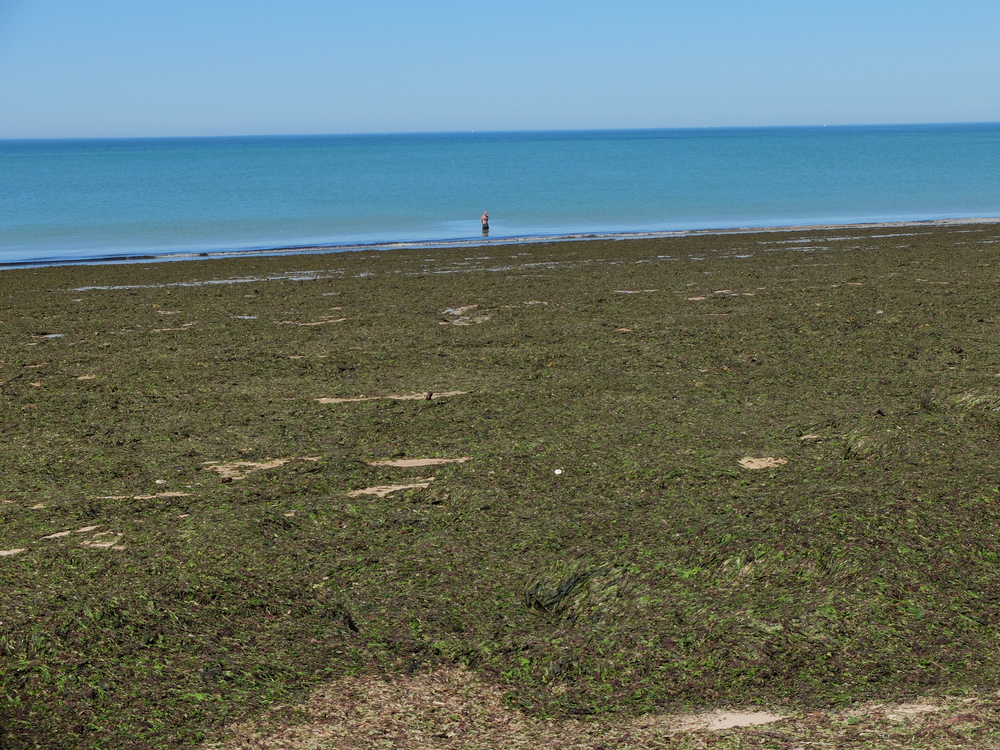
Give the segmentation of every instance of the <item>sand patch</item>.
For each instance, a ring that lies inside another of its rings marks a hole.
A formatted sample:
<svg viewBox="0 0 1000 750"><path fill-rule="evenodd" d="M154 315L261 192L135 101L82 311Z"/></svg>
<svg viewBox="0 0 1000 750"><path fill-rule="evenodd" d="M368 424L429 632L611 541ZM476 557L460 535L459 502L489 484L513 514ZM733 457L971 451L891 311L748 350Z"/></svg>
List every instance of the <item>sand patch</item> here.
<svg viewBox="0 0 1000 750"><path fill-rule="evenodd" d="M10 556L22 553L28 550L25 548L15 548L17 549L0 550L0 556Z"/></svg>
<svg viewBox="0 0 1000 750"><path fill-rule="evenodd" d="M787 459L782 458L766 457L754 458L756 457L744 457L738 461L738 464L745 469L754 470L758 470L772 468L776 468L787 463Z"/></svg>
<svg viewBox="0 0 1000 750"><path fill-rule="evenodd" d="M83 375L77 377L77 380L91 380L96 378L96 375Z"/></svg>
<svg viewBox="0 0 1000 750"><path fill-rule="evenodd" d="M472 460L472 457L460 457L458 458L429 458L409 459L387 460L368 462L369 466L386 466L400 468L407 468L459 463L464 463Z"/></svg>
<svg viewBox="0 0 1000 750"><path fill-rule="evenodd" d="M437 392L430 391L423 393L413 393L409 394L368 397L338 398L321 398L315 399L322 404L333 404L372 401L383 399L390 400L435 400L448 397L467 394L467 391L457 391Z"/></svg>
<svg viewBox="0 0 1000 750"><path fill-rule="evenodd" d="M94 535L91 539L82 541L80 546L99 549L106 549L114 547L123 538L124 533L108 532L100 532Z"/></svg>
<svg viewBox="0 0 1000 750"><path fill-rule="evenodd" d="M458 318L451 321L439 321L439 325L445 325L468 326L486 322L490 320L490 316L484 315L483 316L467 317Z"/></svg>
<svg viewBox="0 0 1000 750"><path fill-rule="evenodd" d="M217 472L222 479L241 480L255 472L277 468L291 462L294 458L274 459L269 461L259 462L240 461L223 464L213 461L202 462L203 470Z"/></svg>
<svg viewBox="0 0 1000 750"><path fill-rule="evenodd" d="M767 724L781 720L783 717L777 714L763 711L753 712L715 710L708 713L678 716L663 716L649 717L649 725L658 724L665 725L676 731L721 731L729 729ZM635 724L640 725L646 722L639 718Z"/></svg>
<svg viewBox="0 0 1000 750"><path fill-rule="evenodd" d="M469 393L464 391L459 391L437 392L430 391L426 393L415 393L400 395L391 395L383 398L394 400L433 400Z"/></svg>
<svg viewBox="0 0 1000 750"><path fill-rule="evenodd" d="M302 456L279 459L275 459L262 462L239 461L226 463L220 463L216 461L207 461L202 463L204 471L213 471L219 474L223 480L238 480L246 478L250 473L277 468L296 460L314 462L320 461L321 456ZM161 493L151 496L140 496L135 499L149 499L153 497L173 497L184 496L189 493Z"/></svg>
<svg viewBox="0 0 1000 750"><path fill-rule="evenodd" d="M882 714L888 719L896 721L903 721L917 717L923 714L940 712L949 707L943 703L917 702L900 704L867 703L841 712L841 715L850 717L875 715Z"/></svg>
<svg viewBox="0 0 1000 750"><path fill-rule="evenodd" d="M31 505L29 509L34 510L44 509L46 507L43 503L39 503L37 504L32 506Z"/></svg>
<svg viewBox="0 0 1000 750"><path fill-rule="evenodd" d="M798 439L802 442L814 442L818 441L822 439L820 434L809 434L803 435Z"/></svg>
<svg viewBox="0 0 1000 750"><path fill-rule="evenodd" d="M376 486L352 491L348 493L348 497L356 497L364 495L373 495L382 498L395 492L413 489L425 489L434 481L434 477L426 477L424 478L418 478L414 483L391 485Z"/></svg>
<svg viewBox="0 0 1000 750"><path fill-rule="evenodd" d="M197 320L192 322L186 323L179 327L167 328L159 328L149 329L153 332L178 331L186 330L193 326L197 325Z"/></svg>
<svg viewBox="0 0 1000 750"><path fill-rule="evenodd" d="M443 320L439 321L439 325L450 325L466 326L485 322L491 319L489 315L466 315L478 309L478 305L469 305L460 307L447 309L441 314L452 316L452 320Z"/></svg>
<svg viewBox="0 0 1000 750"><path fill-rule="evenodd" d="M174 491L172 492L166 492L143 495L130 495L108 496L99 496L94 499L122 500L126 499L145 500L160 498L185 497L192 495L190 493Z"/></svg>
<svg viewBox="0 0 1000 750"><path fill-rule="evenodd" d="M371 677L349 677L330 683L314 691L295 713L299 723L275 722L279 728L259 729L265 723L247 722L227 728L220 742L203 745L203 750L235 750L239 748L313 749L344 750L366 747L389 747L407 750L444 747L471 750L502 748L567 748L670 747L677 731L710 731L775 722L784 717L769 713L716 712L689 716L650 716L620 721L539 720L527 716L511 708L501 687L481 681L463 668L445 668L429 674L414 675L388 681Z"/></svg>
<svg viewBox="0 0 1000 750"><path fill-rule="evenodd" d="M96 525L87 526L77 529L58 532L42 537L42 539L49 539L65 537L75 533L88 533L94 531L100 527L100 523Z"/></svg>
<svg viewBox="0 0 1000 750"><path fill-rule="evenodd" d="M276 321L280 325L292 325L309 327L310 326L317 326L332 323L338 323L346 321L348 318L339 318L337 319L322 319L318 321L308 322L299 322L284 320L286 321Z"/></svg>
<svg viewBox="0 0 1000 750"><path fill-rule="evenodd" d="M926 713L932 713L942 711L945 706L922 703L910 703L908 704L902 704L890 707L885 711L885 715L890 718L899 717L908 717Z"/></svg>
<svg viewBox="0 0 1000 750"><path fill-rule="evenodd" d="M702 301L708 298L704 296L694 296L685 298L689 301Z"/></svg>
<svg viewBox="0 0 1000 750"><path fill-rule="evenodd" d="M615 293L622 294L637 294L654 293L660 291L657 289L645 289L641 290L615 290Z"/></svg>

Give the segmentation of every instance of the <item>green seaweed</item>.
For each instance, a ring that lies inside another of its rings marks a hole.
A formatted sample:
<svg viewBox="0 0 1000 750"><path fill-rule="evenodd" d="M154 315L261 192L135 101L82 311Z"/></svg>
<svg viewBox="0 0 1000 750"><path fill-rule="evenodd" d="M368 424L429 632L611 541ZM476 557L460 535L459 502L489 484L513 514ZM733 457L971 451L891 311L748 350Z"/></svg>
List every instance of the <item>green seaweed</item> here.
<svg viewBox="0 0 1000 750"><path fill-rule="evenodd" d="M1000 274L997 224L706 234L647 240L550 243L11 270L0 273L2 549L27 550L0 558L0 746L7 748L148 748L192 746L276 703L296 702L320 683L351 675L398 675L458 663L505 687L511 705L540 717L618 717L719 705L816 709L866 701L991 692L1000 676L1000 570L997 395L1000 359L995 293ZM474 457L468 463L406 469L369 465L389 457ZM377 497L349 491L431 476L431 486ZM231 479L209 468L214 464L288 462ZM784 458L786 464L753 472L737 463L746 456ZM410 395L432 397L323 404L318 399Z"/></svg>

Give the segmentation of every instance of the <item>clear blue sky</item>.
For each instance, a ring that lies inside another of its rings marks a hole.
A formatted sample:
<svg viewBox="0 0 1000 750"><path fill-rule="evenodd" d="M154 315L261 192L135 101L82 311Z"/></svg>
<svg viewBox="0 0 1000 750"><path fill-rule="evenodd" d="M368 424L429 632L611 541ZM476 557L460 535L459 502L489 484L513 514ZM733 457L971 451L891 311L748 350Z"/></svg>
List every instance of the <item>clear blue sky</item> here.
<svg viewBox="0 0 1000 750"><path fill-rule="evenodd" d="M0 0L0 138L385 132L1000 121L1000 0L567 0L424 0Z"/></svg>

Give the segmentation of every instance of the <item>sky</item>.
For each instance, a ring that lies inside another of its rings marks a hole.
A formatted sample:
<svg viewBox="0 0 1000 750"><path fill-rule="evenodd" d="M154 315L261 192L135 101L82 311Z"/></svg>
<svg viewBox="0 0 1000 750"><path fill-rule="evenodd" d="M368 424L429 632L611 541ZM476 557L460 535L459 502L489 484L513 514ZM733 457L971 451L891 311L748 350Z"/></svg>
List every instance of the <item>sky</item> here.
<svg viewBox="0 0 1000 750"><path fill-rule="evenodd" d="M1000 121L1000 0L503 0L366 0L0 0L0 138L120 137L505 130L703 127Z"/></svg>

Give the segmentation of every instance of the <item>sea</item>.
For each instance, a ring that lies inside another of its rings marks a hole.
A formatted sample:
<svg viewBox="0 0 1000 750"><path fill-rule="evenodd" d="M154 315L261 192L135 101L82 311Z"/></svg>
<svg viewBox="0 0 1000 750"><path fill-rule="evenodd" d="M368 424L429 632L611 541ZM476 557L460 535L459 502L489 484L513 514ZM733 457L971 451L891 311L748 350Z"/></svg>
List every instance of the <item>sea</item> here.
<svg viewBox="0 0 1000 750"><path fill-rule="evenodd" d="M1000 123L967 124L333 135L295 136L0 141L0 267L210 257L238 253L310 252L576 238L650 236L695 230L1000 217ZM480 216L489 211L489 238L482 237Z"/></svg>

